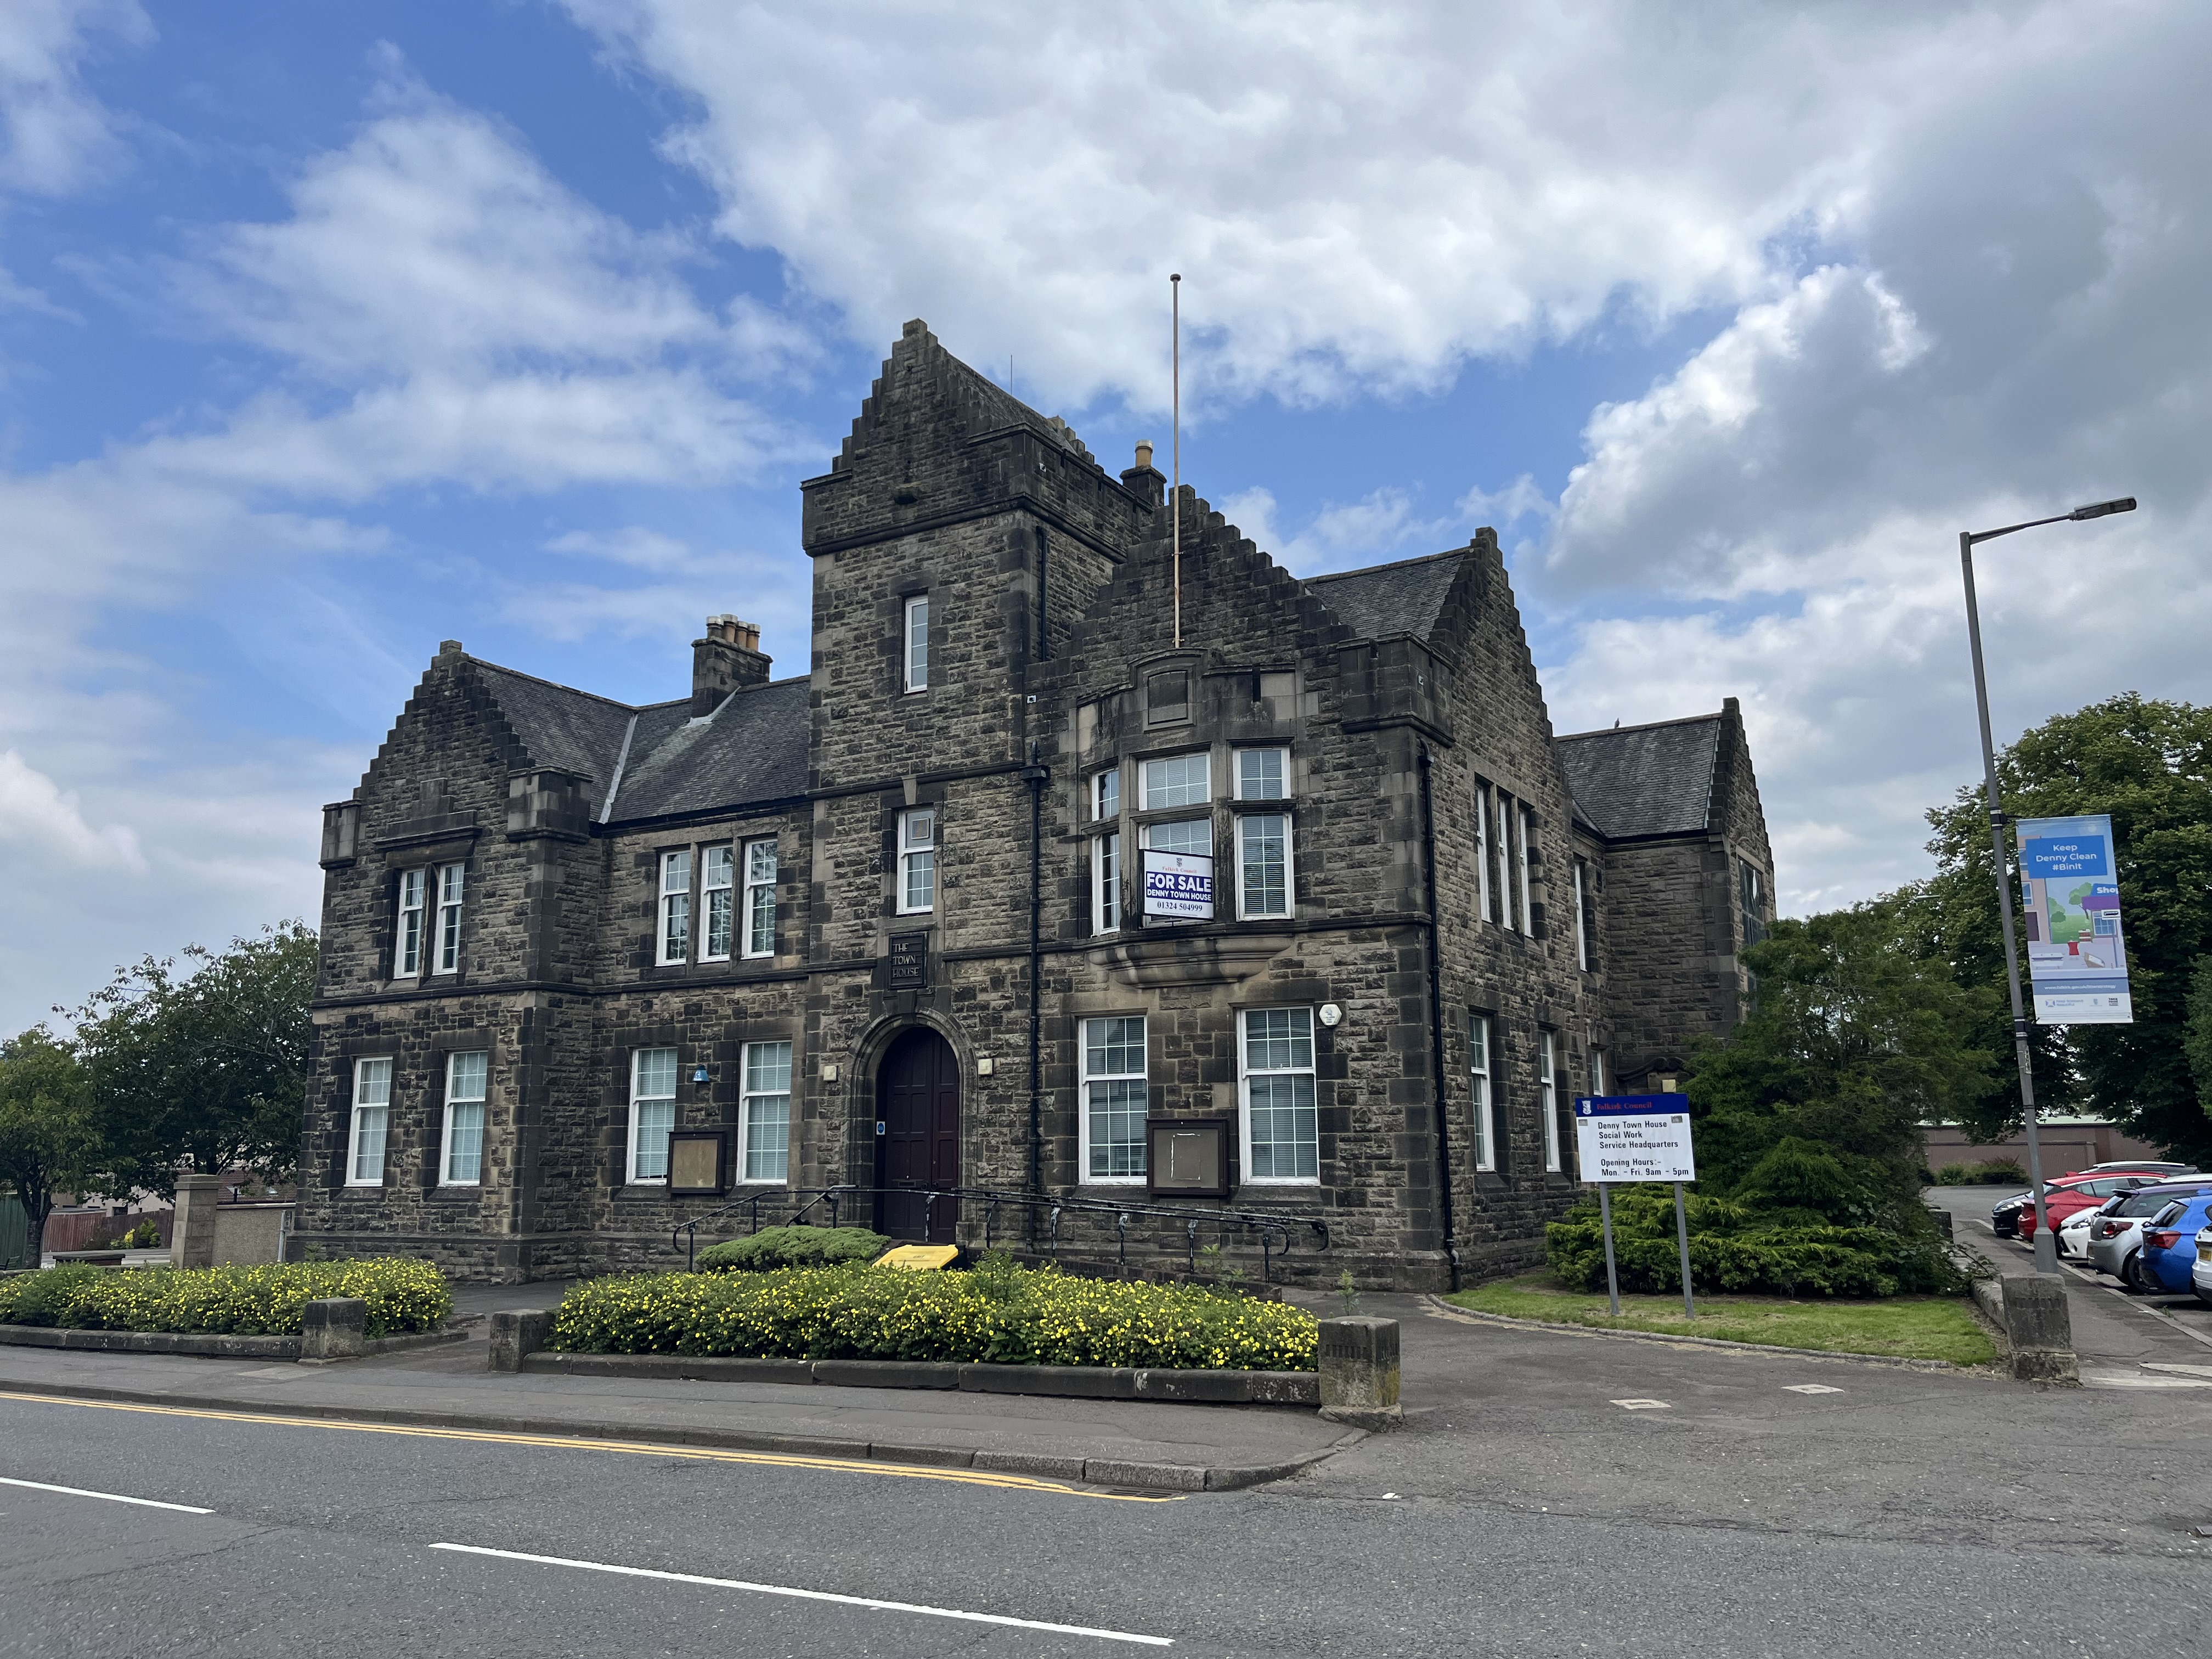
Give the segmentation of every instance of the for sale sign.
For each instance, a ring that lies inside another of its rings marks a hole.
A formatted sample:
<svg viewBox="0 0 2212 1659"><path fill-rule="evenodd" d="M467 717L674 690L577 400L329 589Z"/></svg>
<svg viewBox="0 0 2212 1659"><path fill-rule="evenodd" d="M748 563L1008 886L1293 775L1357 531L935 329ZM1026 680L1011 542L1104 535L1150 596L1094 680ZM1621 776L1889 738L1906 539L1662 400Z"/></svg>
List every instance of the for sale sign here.
<svg viewBox="0 0 2212 1659"><path fill-rule="evenodd" d="M1584 1181L1607 1183L1648 1182L1676 1182L1696 1180L1687 1098L1682 1094L1578 1097L1574 1104L1580 1175Z"/></svg>
<svg viewBox="0 0 2212 1659"><path fill-rule="evenodd" d="M1185 920L1211 920L1214 914L1213 860L1210 855L1144 849L1144 915Z"/></svg>

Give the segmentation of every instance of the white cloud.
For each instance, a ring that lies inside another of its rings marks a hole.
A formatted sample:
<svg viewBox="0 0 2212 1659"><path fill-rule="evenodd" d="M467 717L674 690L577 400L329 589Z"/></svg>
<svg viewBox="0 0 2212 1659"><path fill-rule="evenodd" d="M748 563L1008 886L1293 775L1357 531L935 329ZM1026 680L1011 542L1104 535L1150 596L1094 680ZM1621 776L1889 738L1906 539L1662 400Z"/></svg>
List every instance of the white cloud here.
<svg viewBox="0 0 2212 1659"><path fill-rule="evenodd" d="M105 31L130 44L143 44L153 36L152 26L134 0L12 0L0 9L0 188L55 196L76 189L117 163L122 149L116 117L86 90L79 76L80 61L93 50L93 35Z"/></svg>
<svg viewBox="0 0 2212 1659"><path fill-rule="evenodd" d="M94 827L83 817L76 793L63 791L48 775L32 768L15 750L0 750L0 842L15 848L19 860L26 854L43 854L78 868L117 868L140 873L147 866L135 831L118 823Z"/></svg>

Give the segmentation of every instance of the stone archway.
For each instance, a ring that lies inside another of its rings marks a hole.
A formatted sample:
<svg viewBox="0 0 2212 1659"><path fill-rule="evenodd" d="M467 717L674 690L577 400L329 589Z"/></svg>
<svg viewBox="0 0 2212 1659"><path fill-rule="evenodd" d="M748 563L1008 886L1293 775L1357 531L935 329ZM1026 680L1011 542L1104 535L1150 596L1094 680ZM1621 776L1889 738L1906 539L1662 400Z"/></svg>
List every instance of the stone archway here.
<svg viewBox="0 0 2212 1659"><path fill-rule="evenodd" d="M922 1027L900 1035L885 1052L877 1071L878 1118L884 1127L877 1137L876 1229L891 1237L942 1243L955 1243L957 1203L940 1198L932 1206L919 1197L902 1197L897 1188L949 1188L960 1184L960 1066L952 1045L938 1031Z"/></svg>

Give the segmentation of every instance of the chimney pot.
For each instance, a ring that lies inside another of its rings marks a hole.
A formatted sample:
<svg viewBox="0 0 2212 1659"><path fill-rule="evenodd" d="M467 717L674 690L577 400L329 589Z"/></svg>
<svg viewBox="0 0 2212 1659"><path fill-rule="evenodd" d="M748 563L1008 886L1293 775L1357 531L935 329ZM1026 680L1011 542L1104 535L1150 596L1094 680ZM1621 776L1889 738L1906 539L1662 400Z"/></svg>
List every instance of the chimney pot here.
<svg viewBox="0 0 2212 1659"><path fill-rule="evenodd" d="M767 683L770 676L771 659L759 650L760 628L730 613L718 613L706 618L706 636L694 643L693 717L708 715L734 690Z"/></svg>
<svg viewBox="0 0 2212 1659"><path fill-rule="evenodd" d="M1139 441L1135 447L1135 466L1140 469L1152 467L1155 446L1149 441Z"/></svg>

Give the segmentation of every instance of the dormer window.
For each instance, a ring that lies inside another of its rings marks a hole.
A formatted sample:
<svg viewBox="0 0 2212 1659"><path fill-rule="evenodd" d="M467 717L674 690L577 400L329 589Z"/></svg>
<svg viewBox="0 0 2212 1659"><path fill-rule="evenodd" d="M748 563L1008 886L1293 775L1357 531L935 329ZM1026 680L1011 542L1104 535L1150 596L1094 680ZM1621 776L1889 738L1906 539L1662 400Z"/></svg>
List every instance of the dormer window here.
<svg viewBox="0 0 2212 1659"><path fill-rule="evenodd" d="M903 690L909 694L925 691L929 684L928 641L929 600L926 593L908 598L903 607Z"/></svg>

